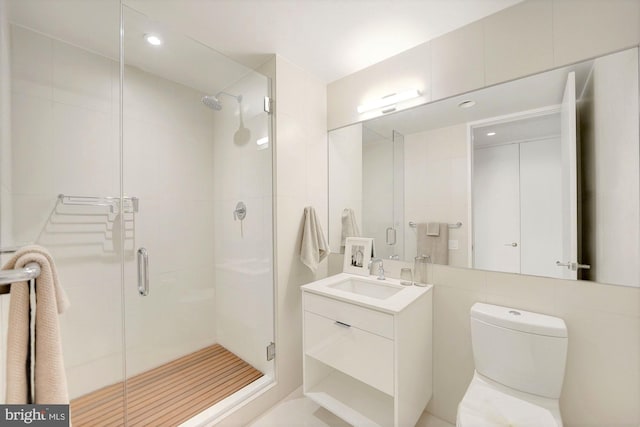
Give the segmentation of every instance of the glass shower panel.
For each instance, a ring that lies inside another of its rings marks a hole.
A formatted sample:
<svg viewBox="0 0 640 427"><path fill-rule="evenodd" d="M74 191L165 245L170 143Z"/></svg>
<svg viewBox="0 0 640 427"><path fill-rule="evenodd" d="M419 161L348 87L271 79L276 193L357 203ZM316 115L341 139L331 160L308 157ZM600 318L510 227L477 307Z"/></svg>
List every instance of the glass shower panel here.
<svg viewBox="0 0 640 427"><path fill-rule="evenodd" d="M123 8L124 28L123 133L123 196L138 200L138 212L126 232L132 243L125 246L124 276L126 320L127 419L129 424L176 425L191 419L195 423L209 420L273 379L273 361L266 361L266 349L273 339L272 142L270 138L270 117L264 110L264 97L269 94L269 79L127 6ZM144 36L155 34L163 43L151 46Z"/></svg>
<svg viewBox="0 0 640 427"><path fill-rule="evenodd" d="M47 248L55 262L61 286L65 289L71 305L59 318L73 425L91 425L91 402L84 397L98 391L112 398L111 422L123 424L124 375L124 358L120 228L123 212L119 203L120 194L119 89L120 85L119 58L120 2L115 0L101 1L70 1L9 0L0 2L0 65L1 131L0 152L0 244L3 264L11 254L7 249L34 243ZM0 307L0 329L5 343L10 295L2 295ZM0 346L0 366L5 366L5 344ZM3 367L0 376L0 395L5 392Z"/></svg>
<svg viewBox="0 0 640 427"><path fill-rule="evenodd" d="M363 127L362 142L362 208L363 212L362 227L362 236L374 237L376 257L388 259L399 255L398 248L403 247L397 243L400 235L394 222L394 143L391 138L380 134L366 127Z"/></svg>

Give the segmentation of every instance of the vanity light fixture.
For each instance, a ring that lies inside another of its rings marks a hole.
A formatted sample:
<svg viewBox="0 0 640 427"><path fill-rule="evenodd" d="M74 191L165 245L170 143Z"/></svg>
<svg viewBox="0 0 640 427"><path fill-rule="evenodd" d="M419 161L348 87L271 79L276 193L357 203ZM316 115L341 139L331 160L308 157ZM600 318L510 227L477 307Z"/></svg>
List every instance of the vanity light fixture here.
<svg viewBox="0 0 640 427"><path fill-rule="evenodd" d="M496 135L496 132L489 132L485 135L489 136L493 136Z"/></svg>
<svg viewBox="0 0 640 427"><path fill-rule="evenodd" d="M154 46L159 46L163 44L163 40L162 39L159 35L152 33L148 33L144 35L144 39L150 44Z"/></svg>
<svg viewBox="0 0 640 427"><path fill-rule="evenodd" d="M375 100L370 101L358 106L357 109L358 113L362 113L376 109L390 106L398 103L404 101L415 98L420 96L419 90L415 89L409 89L407 90L391 94ZM395 108L392 109L383 111L383 112L387 112L394 111Z"/></svg>
<svg viewBox="0 0 640 427"><path fill-rule="evenodd" d="M472 100L467 100L460 102L458 105L459 107L464 109L469 108L470 108L476 105L476 102Z"/></svg>

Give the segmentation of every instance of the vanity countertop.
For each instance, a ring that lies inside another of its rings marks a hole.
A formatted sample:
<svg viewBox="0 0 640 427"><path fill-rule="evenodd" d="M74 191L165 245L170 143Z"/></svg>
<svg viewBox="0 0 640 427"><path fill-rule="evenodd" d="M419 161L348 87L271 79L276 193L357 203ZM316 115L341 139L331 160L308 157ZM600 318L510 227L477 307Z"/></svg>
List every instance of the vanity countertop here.
<svg viewBox="0 0 640 427"><path fill-rule="evenodd" d="M419 286L412 285L408 286L402 285L398 279L388 278L384 280L378 280L376 275L362 276L346 273L341 273L303 285L301 289L305 291L390 313L399 313L422 295L432 290L433 285ZM391 296L372 296L366 295L366 289L388 291ZM345 290L352 284L363 287L364 292Z"/></svg>

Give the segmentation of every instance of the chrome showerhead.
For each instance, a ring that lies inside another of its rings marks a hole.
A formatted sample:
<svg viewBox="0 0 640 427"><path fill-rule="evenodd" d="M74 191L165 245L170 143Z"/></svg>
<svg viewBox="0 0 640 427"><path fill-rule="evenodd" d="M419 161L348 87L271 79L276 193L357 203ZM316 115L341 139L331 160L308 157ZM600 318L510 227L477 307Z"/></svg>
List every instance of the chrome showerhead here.
<svg viewBox="0 0 640 427"><path fill-rule="evenodd" d="M251 134L250 130L244 126L242 105L243 95L234 95L220 90L216 95L206 95L201 98L202 103L206 106L216 111L222 110L222 104L218 97L221 95L225 95L236 99L238 104L239 126L234 135L234 143L237 145L242 145L246 143L250 140Z"/></svg>
<svg viewBox="0 0 640 427"><path fill-rule="evenodd" d="M220 91L215 95L206 95L201 98L203 104L212 109L219 112L222 108L222 104L218 97L221 95L226 95L235 98L238 103L240 104L242 100L242 95L233 95L224 91Z"/></svg>
<svg viewBox="0 0 640 427"><path fill-rule="evenodd" d="M218 98L216 96L212 95L206 95L201 98L202 103L206 106L216 111L220 111L222 109L222 105Z"/></svg>

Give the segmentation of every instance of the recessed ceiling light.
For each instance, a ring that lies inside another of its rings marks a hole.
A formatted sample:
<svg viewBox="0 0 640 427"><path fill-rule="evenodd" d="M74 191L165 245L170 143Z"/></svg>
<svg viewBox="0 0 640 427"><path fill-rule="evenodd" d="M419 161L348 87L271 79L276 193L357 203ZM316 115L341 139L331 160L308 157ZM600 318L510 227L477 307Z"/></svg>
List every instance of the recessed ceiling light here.
<svg viewBox="0 0 640 427"><path fill-rule="evenodd" d="M472 100L465 100L458 104L459 107L462 108L470 108L476 105L476 102Z"/></svg>
<svg viewBox="0 0 640 427"><path fill-rule="evenodd" d="M144 35L145 40L150 44L154 46L159 46L163 44L163 40L162 39L159 35L151 33L149 33Z"/></svg>
<svg viewBox="0 0 640 427"><path fill-rule="evenodd" d="M489 136L493 136L496 135L496 132L489 132L485 135Z"/></svg>

